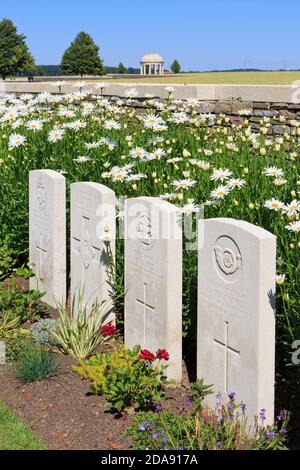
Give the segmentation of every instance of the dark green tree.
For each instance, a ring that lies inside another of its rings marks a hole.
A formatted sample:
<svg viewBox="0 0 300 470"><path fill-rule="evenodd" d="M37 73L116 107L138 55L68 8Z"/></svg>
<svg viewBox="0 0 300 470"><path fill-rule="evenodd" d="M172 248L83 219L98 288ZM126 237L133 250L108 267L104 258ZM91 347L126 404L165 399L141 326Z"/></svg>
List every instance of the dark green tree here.
<svg viewBox="0 0 300 470"><path fill-rule="evenodd" d="M29 73L34 71L35 66L33 57L29 51L25 41L26 37L25 35L17 33L17 28L10 19L3 19L0 23L0 76L5 80L6 77L12 74L28 72Z"/></svg>
<svg viewBox="0 0 300 470"><path fill-rule="evenodd" d="M171 71L175 74L179 73L181 69L181 67L178 61L176 60L175 59L171 66Z"/></svg>
<svg viewBox="0 0 300 470"><path fill-rule="evenodd" d="M90 35L84 32L80 32L70 46L64 53L61 64L61 69L64 75L101 75L105 74L102 60L99 55L99 46L95 44L95 43Z"/></svg>
<svg viewBox="0 0 300 470"><path fill-rule="evenodd" d="M118 73L120 74L124 74L128 71L127 70L123 63L121 61L120 64L118 66Z"/></svg>
<svg viewBox="0 0 300 470"><path fill-rule="evenodd" d="M37 65L35 69L35 72L37 76L44 76L45 74L45 67L42 65Z"/></svg>

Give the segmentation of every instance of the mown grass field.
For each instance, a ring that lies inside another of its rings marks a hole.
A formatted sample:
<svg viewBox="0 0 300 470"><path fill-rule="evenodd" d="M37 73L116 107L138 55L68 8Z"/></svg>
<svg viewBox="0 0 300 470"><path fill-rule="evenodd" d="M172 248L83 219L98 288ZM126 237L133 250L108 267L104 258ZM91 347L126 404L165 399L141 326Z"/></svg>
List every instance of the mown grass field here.
<svg viewBox="0 0 300 470"><path fill-rule="evenodd" d="M238 84L267 85L265 84L274 85L290 85L295 81L300 79L300 71L278 71L274 72L222 72L200 73L188 73L180 74L176 77L172 76L171 77L167 76L159 78L150 78L132 79L133 82L144 83L156 83L189 84ZM126 79L116 79L104 80L109 81L123 83L130 81L127 77Z"/></svg>
<svg viewBox="0 0 300 470"><path fill-rule="evenodd" d="M42 443L23 422L18 419L7 407L3 402L0 402L0 450L43 450L46 448Z"/></svg>

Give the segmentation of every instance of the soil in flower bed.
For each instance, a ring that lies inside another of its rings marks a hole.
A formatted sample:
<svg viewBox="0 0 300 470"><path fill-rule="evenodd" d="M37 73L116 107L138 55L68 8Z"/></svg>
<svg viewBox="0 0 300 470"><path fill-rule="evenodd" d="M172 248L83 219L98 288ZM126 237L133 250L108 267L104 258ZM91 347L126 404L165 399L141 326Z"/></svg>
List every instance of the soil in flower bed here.
<svg viewBox="0 0 300 470"><path fill-rule="evenodd" d="M59 370L56 377L33 384L25 384L18 381L13 375L9 366L0 366L0 400L4 401L15 414L22 419L43 442L48 449L57 450L73 449L82 450L125 450L130 449L131 440L122 436L123 432L132 421L132 415L124 415L118 418L105 409L105 398L89 394L89 382L81 380L78 374L72 371L71 367L74 361L67 357L58 354L59 362ZM167 395L168 401L176 410L185 404L188 393L188 387L183 387L175 389L168 389Z"/></svg>

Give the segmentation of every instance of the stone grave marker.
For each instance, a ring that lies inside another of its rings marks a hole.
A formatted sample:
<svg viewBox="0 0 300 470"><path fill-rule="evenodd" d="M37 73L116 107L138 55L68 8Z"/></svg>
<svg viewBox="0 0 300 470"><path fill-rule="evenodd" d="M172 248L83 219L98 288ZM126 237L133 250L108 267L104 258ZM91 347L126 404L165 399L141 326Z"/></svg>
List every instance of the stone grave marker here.
<svg viewBox="0 0 300 470"><path fill-rule="evenodd" d="M114 260L115 256L116 220L116 202L115 193L107 187L97 183L89 182L71 184L71 295L73 300L75 293L77 296L80 289L84 288L84 301L88 309L92 307L93 304L96 300L100 305L109 298L109 293L112 289L109 285L108 271L110 258ZM112 313L109 314L105 321L113 321L114 318ZM103 237L107 237L111 240L108 242L103 241Z"/></svg>
<svg viewBox="0 0 300 470"><path fill-rule="evenodd" d="M65 177L59 173L52 170L35 170L30 172L29 177L29 254L30 266L35 274L35 277L30 278L30 289L46 292L42 300L53 307L56 307L56 301L65 303L66 297L66 215L65 192Z"/></svg>
<svg viewBox="0 0 300 470"><path fill-rule="evenodd" d="M182 376L182 238L181 215L175 206L167 202L155 198L144 197L127 200L125 206L125 344L129 347L139 345L155 354L158 349L162 348L167 350L170 355L169 366L167 370L168 377L180 383Z"/></svg>
<svg viewBox="0 0 300 470"><path fill-rule="evenodd" d="M275 309L276 237L265 230L246 222L222 218L199 221L198 316L197 375L199 379L203 377L206 384L213 384L215 393L221 393L224 399L228 400L228 393L236 393L236 399L246 404L249 423L253 423L253 418L262 408L266 410L268 422L272 422L274 413L275 337ZM215 394L207 401L212 407L215 403Z"/></svg>

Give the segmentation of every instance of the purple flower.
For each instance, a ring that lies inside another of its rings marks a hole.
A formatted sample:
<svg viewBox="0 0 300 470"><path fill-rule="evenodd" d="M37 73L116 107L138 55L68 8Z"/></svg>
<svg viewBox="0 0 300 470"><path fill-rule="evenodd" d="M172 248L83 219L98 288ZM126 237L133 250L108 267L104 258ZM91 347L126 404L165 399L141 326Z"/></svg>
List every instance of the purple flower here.
<svg viewBox="0 0 300 470"><path fill-rule="evenodd" d="M275 439L277 436L278 435L274 432L267 432L266 435L267 438L270 439Z"/></svg>
<svg viewBox="0 0 300 470"><path fill-rule="evenodd" d="M165 444L167 444L169 440L167 436L163 438L162 437L162 442Z"/></svg>
<svg viewBox="0 0 300 470"><path fill-rule="evenodd" d="M243 403L241 403L240 408L241 408L244 413L247 407L247 405Z"/></svg>
<svg viewBox="0 0 300 470"><path fill-rule="evenodd" d="M158 436L158 432L157 434L156 432L152 434L152 438L155 440L156 440Z"/></svg>
<svg viewBox="0 0 300 470"><path fill-rule="evenodd" d="M184 450L184 449L183 445L179 445L177 450Z"/></svg>
<svg viewBox="0 0 300 470"><path fill-rule="evenodd" d="M266 420L266 416L265 414L266 410L265 409L261 409L259 414L261 421L265 421Z"/></svg>
<svg viewBox="0 0 300 470"><path fill-rule="evenodd" d="M236 393L234 392L232 392L228 394L228 396L230 399L234 399L236 397Z"/></svg>
<svg viewBox="0 0 300 470"><path fill-rule="evenodd" d="M157 403L155 407L155 411L156 413L160 413L161 412L163 408L161 403Z"/></svg>
<svg viewBox="0 0 300 470"><path fill-rule="evenodd" d="M146 426L148 423L148 421L146 420L144 421L142 421L144 422L140 424L139 429L141 431L146 431Z"/></svg>
<svg viewBox="0 0 300 470"><path fill-rule="evenodd" d="M216 442L214 444L216 447L220 447L221 446L221 442Z"/></svg>

